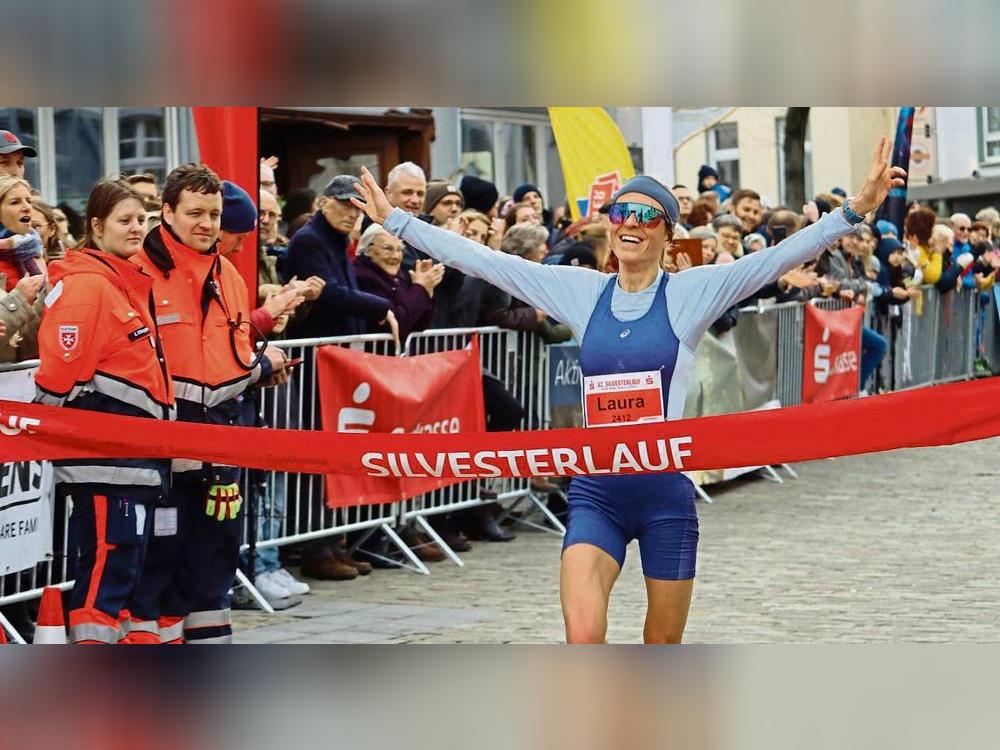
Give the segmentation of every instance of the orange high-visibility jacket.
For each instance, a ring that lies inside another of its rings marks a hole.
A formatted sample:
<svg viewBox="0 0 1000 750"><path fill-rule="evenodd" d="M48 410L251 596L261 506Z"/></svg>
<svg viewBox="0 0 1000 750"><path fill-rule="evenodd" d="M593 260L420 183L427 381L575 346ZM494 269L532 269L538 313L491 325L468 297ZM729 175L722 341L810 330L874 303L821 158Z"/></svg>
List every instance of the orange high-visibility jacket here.
<svg viewBox="0 0 1000 750"><path fill-rule="evenodd" d="M38 336L40 363L36 376L36 402L123 415L162 419L174 419L174 391L158 333L152 301L153 279L131 262L106 252L86 249L72 252L49 266L49 278L53 286L46 299ZM169 461L158 459L89 459L54 461L56 482L87 486L92 492L121 492L127 485L131 494L163 495L169 478ZM99 419L94 419L95 430L100 428Z"/></svg>
<svg viewBox="0 0 1000 750"><path fill-rule="evenodd" d="M152 277L156 317L174 384L179 420L215 424L238 424L239 396L262 376L261 364L245 369L254 360L249 323L248 295L245 283L232 263L219 255L214 247L203 253L184 245L164 223L149 232L144 242L144 248L131 259ZM213 471L199 462L175 458L173 469L175 474L201 473L215 483L236 481L236 471L222 466Z"/></svg>

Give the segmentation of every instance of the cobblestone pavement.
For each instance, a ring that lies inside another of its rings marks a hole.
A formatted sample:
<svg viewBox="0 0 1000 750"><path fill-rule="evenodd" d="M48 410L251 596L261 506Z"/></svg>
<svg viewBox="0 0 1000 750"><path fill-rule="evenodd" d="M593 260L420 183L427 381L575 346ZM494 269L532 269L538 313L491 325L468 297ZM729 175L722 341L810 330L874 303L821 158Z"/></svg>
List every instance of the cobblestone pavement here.
<svg viewBox="0 0 1000 750"><path fill-rule="evenodd" d="M685 641L705 643L928 642L988 642L1000 640L1000 505L994 487L1000 438L952 447L903 451L813 462L796 466L800 478L779 484L754 477L713 489L714 505L699 503L701 531L697 581ZM446 561L432 565L430 577L404 570L382 571L348 582L318 583L300 606L272 616L254 612L236 612L237 643L309 642L550 643L563 640L558 591L559 537L541 532L520 530L517 540L506 544L476 543L461 569ZM646 594L634 544L611 601L609 642L641 642Z"/></svg>

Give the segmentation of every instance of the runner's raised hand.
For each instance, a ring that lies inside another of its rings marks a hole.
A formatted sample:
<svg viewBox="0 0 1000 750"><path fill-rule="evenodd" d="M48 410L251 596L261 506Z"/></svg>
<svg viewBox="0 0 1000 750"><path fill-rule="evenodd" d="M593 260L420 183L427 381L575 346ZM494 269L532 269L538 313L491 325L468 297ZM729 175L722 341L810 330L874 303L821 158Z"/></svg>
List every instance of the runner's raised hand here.
<svg viewBox="0 0 1000 750"><path fill-rule="evenodd" d="M379 186L370 172L366 167L362 166L360 175L361 183L356 185L356 189L363 196L363 201L353 197L350 198L351 203L361 210L375 223L384 224L392 208L383 190Z"/></svg>
<svg viewBox="0 0 1000 750"><path fill-rule="evenodd" d="M890 162L892 147L892 141L883 135L874 149L870 170L865 183L859 193L850 199L851 208L857 213L863 215L878 208L886 198L891 188L905 186L906 171L900 167L891 167Z"/></svg>

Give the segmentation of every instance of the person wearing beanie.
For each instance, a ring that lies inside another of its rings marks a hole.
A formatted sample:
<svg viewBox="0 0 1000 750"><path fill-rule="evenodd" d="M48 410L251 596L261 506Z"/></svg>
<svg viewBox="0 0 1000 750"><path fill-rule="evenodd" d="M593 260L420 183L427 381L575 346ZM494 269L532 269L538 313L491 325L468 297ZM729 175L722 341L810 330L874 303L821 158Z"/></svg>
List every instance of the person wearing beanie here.
<svg viewBox="0 0 1000 750"><path fill-rule="evenodd" d="M221 215L218 248L220 254L227 257L239 250L244 239L254 232L257 226L258 213L257 208L249 194L237 184L227 180L222 180L222 186L223 206Z"/></svg>
<svg viewBox="0 0 1000 750"><path fill-rule="evenodd" d="M467 175L462 178L459 187L463 197L466 209L470 209L478 211L492 219L497 215L497 203L499 194L495 184L472 175Z"/></svg>
<svg viewBox="0 0 1000 750"><path fill-rule="evenodd" d="M428 184L427 191L424 203L423 212L430 217L432 223L437 226L446 226L450 220L456 218L464 208L464 202L463 195L454 184L442 181L435 181Z"/></svg>
<svg viewBox="0 0 1000 750"><path fill-rule="evenodd" d="M899 231L896 225L892 222L883 219L876 222L876 227L882 239L891 238L899 239Z"/></svg>
<svg viewBox="0 0 1000 750"><path fill-rule="evenodd" d="M718 196L720 204L728 199L732 192L731 188L720 181L719 175L715 168L709 165L702 165L698 173L698 190L699 194L708 191L714 191Z"/></svg>
<svg viewBox="0 0 1000 750"><path fill-rule="evenodd" d="M719 182L719 176L717 171L709 165L703 165L699 168L698 175L698 191L703 192L712 188Z"/></svg>
<svg viewBox="0 0 1000 750"><path fill-rule="evenodd" d="M513 203L526 202L531 205L541 214L544 208L544 202L539 189L534 184L524 183L515 188L512 197Z"/></svg>
<svg viewBox="0 0 1000 750"><path fill-rule="evenodd" d="M565 266L534 263L510 254L494 252L459 235L423 223L392 207L368 169L362 168L361 200L355 201L376 223L439 261L487 281L566 325L580 344L580 365L587 427L682 419L694 352L705 332L726 310L787 271L817 257L828 246L849 233L886 199L890 189L904 186L905 170L890 166L892 140L882 136L875 148L866 182L847 204L771 249L736 263L706 266L672 275L659 267L680 216L678 202L665 185L650 176L633 176L613 195L609 213L611 250L619 263L616 275ZM648 602L643 635L647 643L681 643L693 591L699 530L693 485L684 473L687 448L682 455L664 450L638 459L635 475L579 474L572 477L568 493L569 513L561 560L561 599L567 640L576 643L604 643L607 632L608 605L630 542L637 539Z"/></svg>

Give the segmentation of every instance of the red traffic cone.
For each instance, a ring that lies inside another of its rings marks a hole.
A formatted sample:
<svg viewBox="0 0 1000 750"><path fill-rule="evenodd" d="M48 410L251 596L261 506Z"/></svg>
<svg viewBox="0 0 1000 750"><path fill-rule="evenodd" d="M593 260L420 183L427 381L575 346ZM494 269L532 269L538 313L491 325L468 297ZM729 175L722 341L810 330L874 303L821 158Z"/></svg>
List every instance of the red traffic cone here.
<svg viewBox="0 0 1000 750"><path fill-rule="evenodd" d="M1 624L0 626L0 645L7 644L8 641L5 629Z"/></svg>
<svg viewBox="0 0 1000 750"><path fill-rule="evenodd" d="M67 644L67 638L61 593L58 587L44 587L40 603L39 613L34 636L33 644Z"/></svg>

